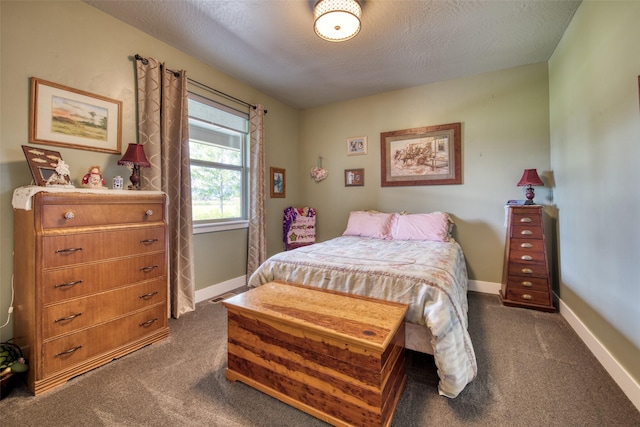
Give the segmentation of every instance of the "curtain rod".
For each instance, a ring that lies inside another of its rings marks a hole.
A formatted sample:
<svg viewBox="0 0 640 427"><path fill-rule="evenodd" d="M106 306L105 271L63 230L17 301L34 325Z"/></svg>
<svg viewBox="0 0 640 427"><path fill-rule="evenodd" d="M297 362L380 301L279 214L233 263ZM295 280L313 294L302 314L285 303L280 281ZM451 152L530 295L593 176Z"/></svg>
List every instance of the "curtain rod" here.
<svg viewBox="0 0 640 427"><path fill-rule="evenodd" d="M257 106L246 102L230 95L187 77L188 81L202 88L210 91L233 101L240 104L253 109L257 109ZM134 59L142 61L146 65L148 64L148 60L140 55L135 53ZM167 71L173 73L177 77L179 76L179 72L167 69ZM263 114L267 114L267 110L265 109Z"/></svg>

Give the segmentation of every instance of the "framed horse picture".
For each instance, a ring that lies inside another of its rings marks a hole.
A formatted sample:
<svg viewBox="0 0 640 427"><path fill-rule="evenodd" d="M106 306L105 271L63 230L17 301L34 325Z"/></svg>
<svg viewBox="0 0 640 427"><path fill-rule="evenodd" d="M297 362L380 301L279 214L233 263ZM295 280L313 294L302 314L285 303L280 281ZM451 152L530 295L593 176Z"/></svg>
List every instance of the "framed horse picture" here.
<svg viewBox="0 0 640 427"><path fill-rule="evenodd" d="M382 187L393 186L408 186L462 184L461 155L461 123L453 123L443 125L429 126L381 133L381 183Z"/></svg>

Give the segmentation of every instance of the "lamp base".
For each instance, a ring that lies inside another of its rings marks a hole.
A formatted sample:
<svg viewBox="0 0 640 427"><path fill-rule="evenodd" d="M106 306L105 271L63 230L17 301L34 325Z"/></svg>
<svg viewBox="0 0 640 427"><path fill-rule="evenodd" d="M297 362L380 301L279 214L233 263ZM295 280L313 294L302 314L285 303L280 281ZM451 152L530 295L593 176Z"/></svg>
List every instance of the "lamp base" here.
<svg viewBox="0 0 640 427"><path fill-rule="evenodd" d="M132 172L132 176L131 174L130 179L131 185L127 186L129 190L140 190L140 183L139 166L137 165L133 165Z"/></svg>

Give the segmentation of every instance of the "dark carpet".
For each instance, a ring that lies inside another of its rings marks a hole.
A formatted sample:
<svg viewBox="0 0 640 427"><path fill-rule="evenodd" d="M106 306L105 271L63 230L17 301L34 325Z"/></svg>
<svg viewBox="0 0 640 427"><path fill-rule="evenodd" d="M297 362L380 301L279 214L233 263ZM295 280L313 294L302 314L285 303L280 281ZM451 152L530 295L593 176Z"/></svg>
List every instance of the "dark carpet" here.
<svg viewBox="0 0 640 427"><path fill-rule="evenodd" d="M479 370L478 377L454 400L437 395L437 372L431 356L408 351L408 381L393 420L395 427L428 426L640 426L640 414L561 316L557 314L502 306L497 296L469 293L469 328L477 356ZM170 321L170 337L163 342L151 345L88 373L72 379L63 386L37 397L32 397L22 383L0 402L0 423L3 427L24 426L214 426L315 427L327 424L239 382L231 383L225 379L226 353L226 309L220 303L200 302L196 311Z"/></svg>

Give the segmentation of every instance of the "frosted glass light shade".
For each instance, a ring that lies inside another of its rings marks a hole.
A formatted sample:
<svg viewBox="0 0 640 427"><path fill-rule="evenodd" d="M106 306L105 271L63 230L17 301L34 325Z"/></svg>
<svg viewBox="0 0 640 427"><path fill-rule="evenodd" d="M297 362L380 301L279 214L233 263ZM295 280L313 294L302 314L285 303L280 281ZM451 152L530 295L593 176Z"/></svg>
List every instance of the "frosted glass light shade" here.
<svg viewBox="0 0 640 427"><path fill-rule="evenodd" d="M361 26L360 18L361 14L361 6L356 0L319 0L314 9L314 29L317 35L323 39L332 42L339 42L348 40L354 37L359 33Z"/></svg>

